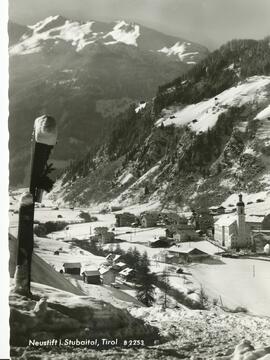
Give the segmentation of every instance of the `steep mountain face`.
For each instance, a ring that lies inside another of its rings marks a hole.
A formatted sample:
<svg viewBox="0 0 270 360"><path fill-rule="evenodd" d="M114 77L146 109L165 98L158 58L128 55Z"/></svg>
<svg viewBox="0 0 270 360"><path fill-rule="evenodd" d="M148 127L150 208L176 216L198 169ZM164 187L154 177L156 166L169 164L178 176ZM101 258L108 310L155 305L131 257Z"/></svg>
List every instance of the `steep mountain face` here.
<svg viewBox="0 0 270 360"><path fill-rule="evenodd" d="M97 201L110 201L114 204L129 205L145 202L157 202L171 206L204 208L222 203L229 195L239 191L250 193L257 193L270 190L269 182L270 174L270 55L269 38L259 41L240 40L230 42L211 54L186 74L172 82L160 88L154 101L147 103L144 107L130 108L129 112L119 118L106 144L96 153L90 153L85 158L69 167L62 178L63 191L58 194L64 201L88 204Z"/></svg>
<svg viewBox="0 0 270 360"><path fill-rule="evenodd" d="M60 16L53 16L43 20L32 26L25 27L13 23L9 23L10 45L10 116L9 120L10 140L10 168L11 186L25 181L25 170L29 160L29 141L34 119L42 113L47 112L57 119L60 131L59 143L54 154L57 167L65 166L70 160L84 155L86 151L98 144L109 130L114 117L127 109L132 102L151 99L158 85L166 82L185 72L207 54L207 49L199 45L160 33L133 23L129 24L124 21L105 23L90 21L86 23L68 20Z"/></svg>

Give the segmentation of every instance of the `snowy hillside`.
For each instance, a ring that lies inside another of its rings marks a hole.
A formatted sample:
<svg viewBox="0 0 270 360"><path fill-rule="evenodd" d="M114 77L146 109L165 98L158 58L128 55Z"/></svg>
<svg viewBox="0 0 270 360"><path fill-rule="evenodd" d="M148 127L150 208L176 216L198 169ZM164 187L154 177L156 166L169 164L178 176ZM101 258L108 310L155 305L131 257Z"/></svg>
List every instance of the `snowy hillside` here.
<svg viewBox="0 0 270 360"><path fill-rule="evenodd" d="M167 108L162 111L163 116L157 121L156 125L161 125L162 122L164 126L175 124L177 126L189 125L190 129L196 132L205 131L215 126L219 116L233 106L238 107L248 104L254 104L255 108L267 102L270 96L270 76L255 76L238 83L237 85L226 90L212 98L201 102L183 107L182 105L178 110L177 106ZM270 111L269 106L256 116L256 119L266 119L269 115Z"/></svg>
<svg viewBox="0 0 270 360"><path fill-rule="evenodd" d="M61 200L68 202L76 201L82 204L101 203L105 206L106 201L113 205L120 205L128 209L160 209L172 207L181 211L222 204L230 195L242 192L257 197L261 208L264 203L265 211L269 211L269 203L260 195L269 193L270 165L269 157L270 137L269 105L270 101L270 52L268 38L260 41L246 40L231 41L212 53L188 72L169 83L159 87L156 97L151 101L137 103L136 107L128 112L116 123L109 137L93 158L87 156L74 166L69 167L62 179ZM175 51L168 47L163 49L164 54Z"/></svg>

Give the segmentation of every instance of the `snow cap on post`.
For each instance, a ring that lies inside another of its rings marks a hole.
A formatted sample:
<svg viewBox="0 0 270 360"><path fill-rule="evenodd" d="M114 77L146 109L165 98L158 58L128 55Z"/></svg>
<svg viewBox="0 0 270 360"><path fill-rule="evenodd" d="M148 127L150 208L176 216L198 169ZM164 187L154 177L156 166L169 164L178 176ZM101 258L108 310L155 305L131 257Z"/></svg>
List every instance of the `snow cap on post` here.
<svg viewBox="0 0 270 360"><path fill-rule="evenodd" d="M34 132L35 140L37 143L41 143L46 145L53 146L56 144L57 136L57 131L56 122L54 118L48 115L41 115L43 116L39 117L35 120L34 127Z"/></svg>
<svg viewBox="0 0 270 360"><path fill-rule="evenodd" d="M20 205L25 206L33 204L33 197L31 193L29 192L24 192L21 197L20 200Z"/></svg>

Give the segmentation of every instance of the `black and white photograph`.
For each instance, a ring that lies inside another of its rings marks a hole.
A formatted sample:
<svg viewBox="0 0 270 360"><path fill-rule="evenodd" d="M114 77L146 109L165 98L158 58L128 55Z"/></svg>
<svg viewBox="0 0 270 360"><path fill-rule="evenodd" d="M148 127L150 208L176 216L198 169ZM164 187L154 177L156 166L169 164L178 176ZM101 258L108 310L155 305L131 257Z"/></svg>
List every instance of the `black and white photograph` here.
<svg viewBox="0 0 270 360"><path fill-rule="evenodd" d="M8 86L5 90L8 98L8 115L2 119L8 126L8 140L7 208L0 209L9 219L1 240L9 249L8 271L9 355L11 360L179 360L270 360L270 0L9 0L7 26Z"/></svg>

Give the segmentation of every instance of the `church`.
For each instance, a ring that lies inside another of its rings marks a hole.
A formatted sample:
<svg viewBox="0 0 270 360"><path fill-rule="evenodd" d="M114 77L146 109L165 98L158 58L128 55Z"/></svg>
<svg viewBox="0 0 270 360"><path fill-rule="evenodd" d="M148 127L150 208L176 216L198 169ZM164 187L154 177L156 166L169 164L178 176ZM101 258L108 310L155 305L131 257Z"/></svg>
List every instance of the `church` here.
<svg viewBox="0 0 270 360"><path fill-rule="evenodd" d="M245 215L245 205L243 201L243 197L240 193L239 200L236 205L236 214L227 214L223 215L215 222L214 229L214 236L215 240L219 242L221 246L228 248L233 248L237 249L246 248L252 245L252 232L258 230L270 230L270 215Z"/></svg>

